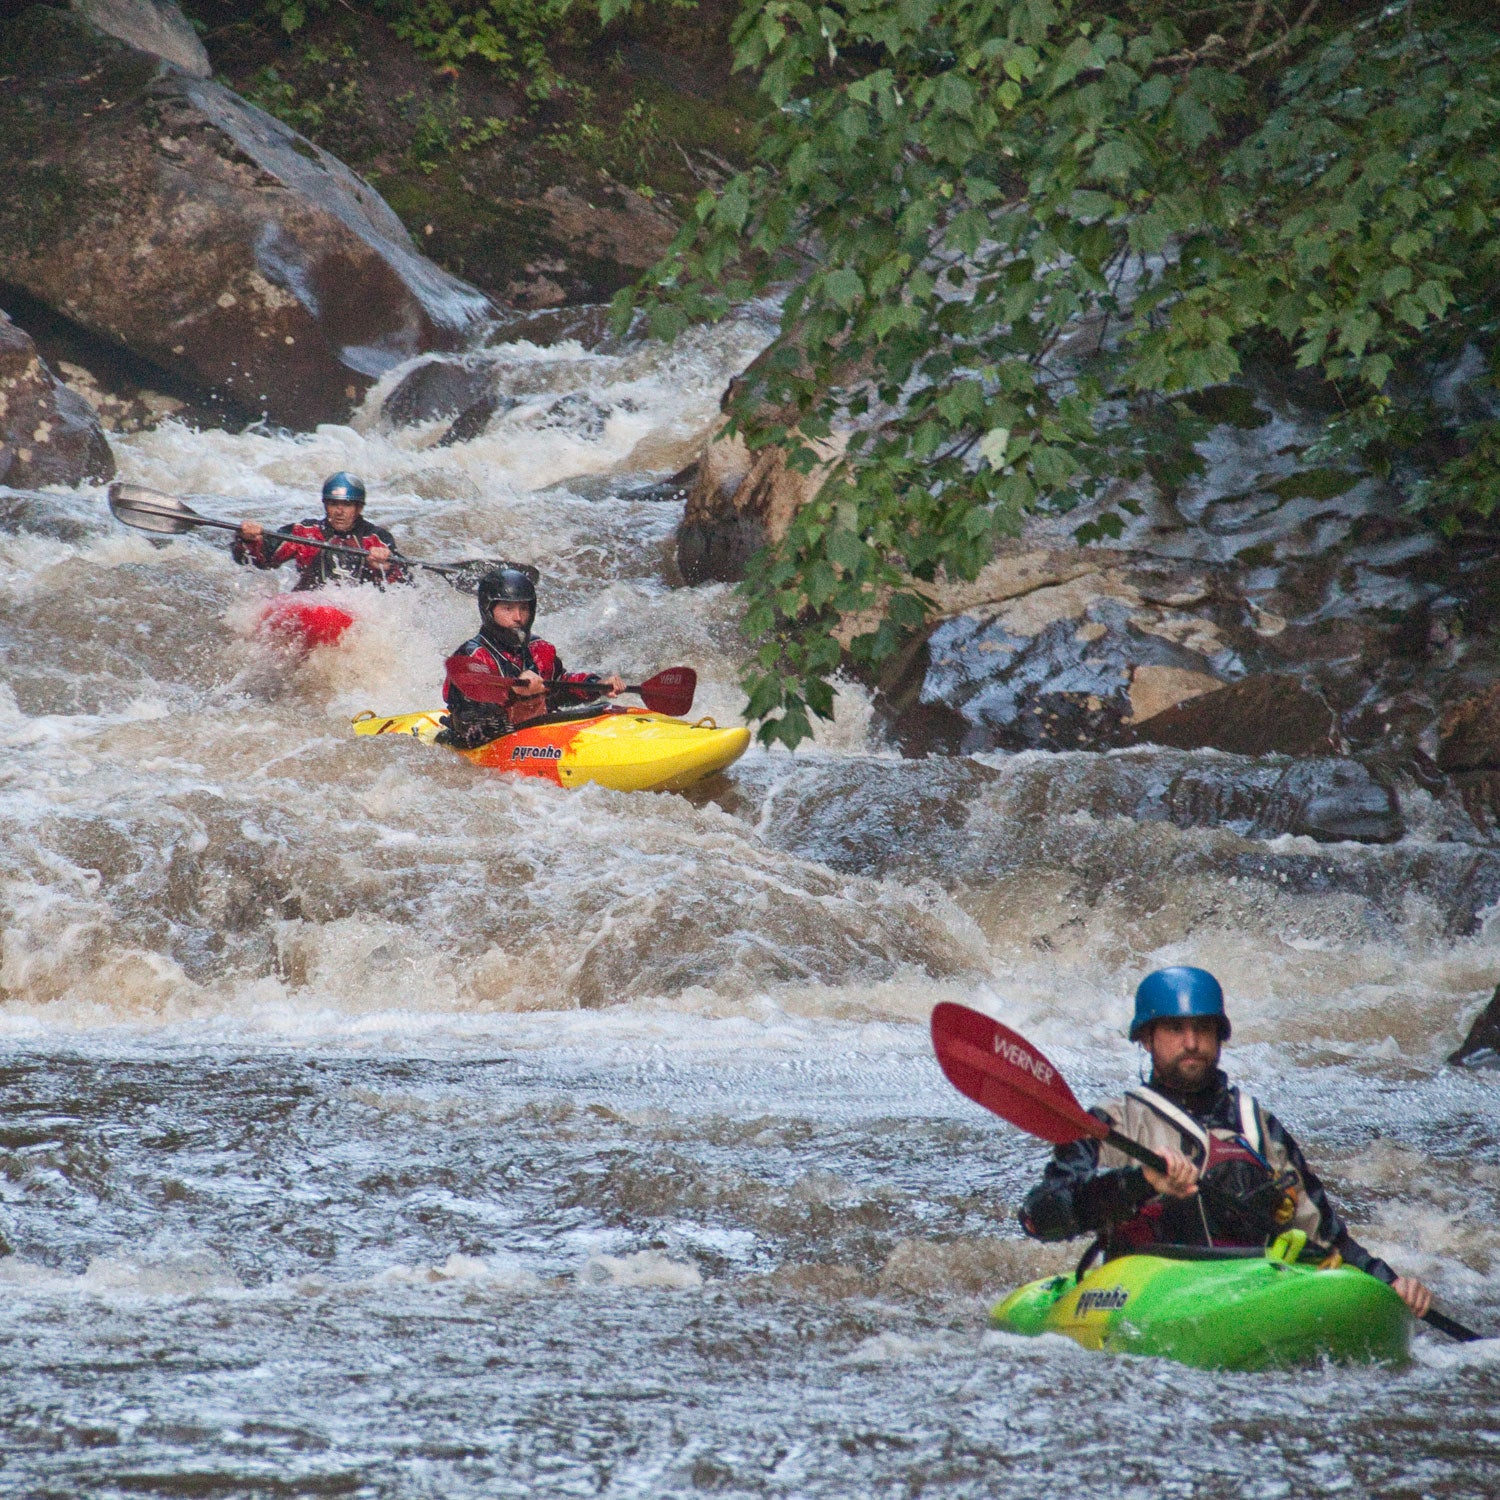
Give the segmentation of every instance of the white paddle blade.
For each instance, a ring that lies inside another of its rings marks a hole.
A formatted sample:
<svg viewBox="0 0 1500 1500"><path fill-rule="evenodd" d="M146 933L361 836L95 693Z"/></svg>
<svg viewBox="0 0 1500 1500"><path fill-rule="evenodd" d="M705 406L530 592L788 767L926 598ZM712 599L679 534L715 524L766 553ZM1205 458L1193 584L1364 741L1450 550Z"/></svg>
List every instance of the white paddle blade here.
<svg viewBox="0 0 1500 1500"><path fill-rule="evenodd" d="M181 535L194 529L202 520L177 498L142 486L115 481L108 488L108 502L113 515L124 524L146 531L166 535Z"/></svg>

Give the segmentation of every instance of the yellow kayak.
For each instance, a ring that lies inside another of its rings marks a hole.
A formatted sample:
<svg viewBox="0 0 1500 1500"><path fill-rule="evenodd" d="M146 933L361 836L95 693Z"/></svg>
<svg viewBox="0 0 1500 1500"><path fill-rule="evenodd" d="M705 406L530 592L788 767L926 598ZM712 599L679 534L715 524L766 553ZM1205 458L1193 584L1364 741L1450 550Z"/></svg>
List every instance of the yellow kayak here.
<svg viewBox="0 0 1500 1500"><path fill-rule="evenodd" d="M538 777L569 788L589 782L620 791L666 791L683 789L733 764L746 750L751 734L745 727L719 728L711 718L690 722L641 709L610 706L583 717L560 714L523 726L475 750L455 751L476 765L516 774ZM356 735L407 735L432 744L440 730L444 709L388 716L366 711L352 722Z"/></svg>

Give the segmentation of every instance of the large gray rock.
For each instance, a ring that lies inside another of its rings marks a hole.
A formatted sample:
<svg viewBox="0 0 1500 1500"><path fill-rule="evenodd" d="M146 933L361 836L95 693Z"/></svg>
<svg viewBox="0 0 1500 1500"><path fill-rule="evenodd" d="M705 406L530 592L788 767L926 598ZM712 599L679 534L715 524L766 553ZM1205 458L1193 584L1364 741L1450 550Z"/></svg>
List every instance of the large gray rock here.
<svg viewBox="0 0 1500 1500"><path fill-rule="evenodd" d="M491 310L485 297L416 253L401 223L370 186L332 157L233 93L97 31L73 13L35 6L0 26L0 69L23 82L0 92L0 172L9 182L0 200L0 280L8 281L92 334L127 348L240 416L262 415L298 429L345 418L376 377L422 351L462 348Z"/></svg>
<svg viewBox="0 0 1500 1500"><path fill-rule="evenodd" d="M15 489L52 484L72 486L87 480L106 480L115 474L114 459L95 413L87 403L60 382L41 359L31 338L0 310L0 484Z"/></svg>
<svg viewBox="0 0 1500 1500"><path fill-rule="evenodd" d="M209 58L193 27L174 0L72 0L73 9L97 29L139 50L160 57L191 76L207 78L213 74Z"/></svg>

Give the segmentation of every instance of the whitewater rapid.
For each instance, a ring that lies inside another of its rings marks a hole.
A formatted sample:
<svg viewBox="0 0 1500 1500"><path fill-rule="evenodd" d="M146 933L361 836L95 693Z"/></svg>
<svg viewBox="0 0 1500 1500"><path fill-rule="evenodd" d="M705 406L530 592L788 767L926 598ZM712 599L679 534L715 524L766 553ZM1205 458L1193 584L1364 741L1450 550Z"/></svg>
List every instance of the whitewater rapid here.
<svg viewBox="0 0 1500 1500"><path fill-rule="evenodd" d="M986 1335L982 1309L1005 1286L1071 1260L1021 1239L1012 1214L1044 1151L948 1090L930 1059L924 1021L940 998L976 1005L1027 1031L1088 1099L1133 1081L1137 1058L1122 1036L1135 980L1161 963L1200 962L1224 980L1236 1026L1228 1066L1294 1128L1371 1248L1428 1279L1459 1316L1500 1329L1500 1076L1442 1063L1500 976L1495 911L1465 896L1475 859L1408 792L1408 836L1390 848L1265 840L1125 816L1125 792L1167 765L1157 752L902 762L879 737L864 690L845 685L836 721L799 755L753 749L728 777L684 795L640 796L506 780L414 742L354 739L352 716L434 706L446 653L476 628L473 601L429 577L410 589L346 594L358 623L340 646L297 658L254 637L254 614L276 580L232 565L220 533L158 543L111 522L100 490L0 497L0 1119L0 1332L10 1376L0 1410L13 1493L732 1494L1493 1494L1500 1490L1495 1344L1459 1351L1424 1333L1410 1371L1220 1378ZM740 722L740 604L732 588L684 588L672 560L682 495L670 482L713 428L723 387L769 336L764 313L664 348L507 345L488 353L513 403L475 440L441 447L442 424L392 429L379 414L394 371L352 424L301 436L164 427L116 440L121 478L187 497L204 513L281 523L310 513L327 472L357 472L406 552L437 561L506 555L542 569L541 628L568 664L642 676L682 660L700 672L696 714ZM1162 1422L1203 1438L1186 1456L1161 1447Z"/></svg>

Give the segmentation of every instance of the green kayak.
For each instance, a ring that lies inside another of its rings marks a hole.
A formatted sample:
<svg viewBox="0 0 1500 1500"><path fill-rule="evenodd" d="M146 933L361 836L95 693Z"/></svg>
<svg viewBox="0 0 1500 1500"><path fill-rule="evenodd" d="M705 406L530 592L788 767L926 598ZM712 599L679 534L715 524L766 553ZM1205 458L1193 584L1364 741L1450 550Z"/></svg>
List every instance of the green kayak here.
<svg viewBox="0 0 1500 1500"><path fill-rule="evenodd" d="M1403 1302L1386 1283L1348 1265L1328 1268L1297 1262L1303 1236L1289 1233L1263 1253L1207 1252L1175 1247L1160 1253L1127 1255L1101 1264L1082 1275L1049 1277L1018 1288L993 1309L989 1321L999 1329L1023 1335L1062 1334L1090 1349L1166 1357L1198 1368L1232 1370L1301 1365L1320 1361L1401 1363L1409 1357L1411 1318Z"/></svg>

